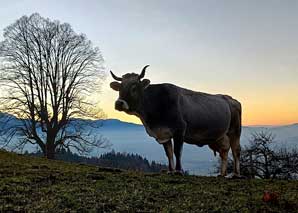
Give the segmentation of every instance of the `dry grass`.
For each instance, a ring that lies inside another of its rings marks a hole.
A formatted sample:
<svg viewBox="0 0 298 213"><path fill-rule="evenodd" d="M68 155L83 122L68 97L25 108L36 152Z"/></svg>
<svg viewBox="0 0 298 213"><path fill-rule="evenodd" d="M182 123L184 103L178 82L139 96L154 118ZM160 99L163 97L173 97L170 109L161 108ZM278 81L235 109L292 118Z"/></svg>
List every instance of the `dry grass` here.
<svg viewBox="0 0 298 213"><path fill-rule="evenodd" d="M101 168L78 164L72 164L59 161L51 161L41 158L28 157L10 153L0 150L0 211L34 211L67 212L71 211L114 212L230 212L298 212L298 181L258 180L233 180L213 177L181 176L172 176L165 174L148 174ZM278 201L265 203L262 199L263 193L267 190L279 193Z"/></svg>

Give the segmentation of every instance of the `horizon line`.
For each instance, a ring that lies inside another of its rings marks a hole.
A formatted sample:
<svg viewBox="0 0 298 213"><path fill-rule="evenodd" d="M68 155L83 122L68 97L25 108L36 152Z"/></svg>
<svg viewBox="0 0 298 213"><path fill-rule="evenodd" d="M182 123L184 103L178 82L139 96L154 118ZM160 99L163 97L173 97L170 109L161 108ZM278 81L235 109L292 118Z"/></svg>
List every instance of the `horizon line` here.
<svg viewBox="0 0 298 213"><path fill-rule="evenodd" d="M291 123L277 124L245 124L241 126L243 127L272 127L287 126L298 125L298 121L296 122ZM120 122L130 123L138 125L143 125L142 123L138 123L131 121L126 121L122 119L118 118L110 117L112 118L104 118L100 120L110 120L108 119L113 120L111 119L122 121Z"/></svg>

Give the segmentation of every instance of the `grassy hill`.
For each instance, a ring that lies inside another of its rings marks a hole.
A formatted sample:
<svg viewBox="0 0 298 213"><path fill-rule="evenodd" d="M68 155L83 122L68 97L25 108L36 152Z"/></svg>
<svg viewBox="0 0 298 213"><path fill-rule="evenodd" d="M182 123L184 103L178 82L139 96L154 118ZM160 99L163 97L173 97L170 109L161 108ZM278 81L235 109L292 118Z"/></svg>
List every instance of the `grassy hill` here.
<svg viewBox="0 0 298 213"><path fill-rule="evenodd" d="M121 211L142 212L264 212L298 212L298 181L258 180L235 180L212 177L183 176L172 176L165 174L147 174L102 168L78 164L74 164L57 161L51 161L41 158L24 156L0 151L0 211L40 211L63 212L71 210L82 211L117 212ZM273 191L280 194L278 201L273 203L261 201L265 190Z"/></svg>

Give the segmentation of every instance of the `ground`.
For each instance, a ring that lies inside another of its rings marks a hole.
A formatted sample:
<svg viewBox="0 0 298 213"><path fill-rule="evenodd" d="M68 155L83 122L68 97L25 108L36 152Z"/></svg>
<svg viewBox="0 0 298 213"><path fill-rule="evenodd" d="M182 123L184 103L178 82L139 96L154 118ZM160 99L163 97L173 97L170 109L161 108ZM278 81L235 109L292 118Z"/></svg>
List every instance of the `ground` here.
<svg viewBox="0 0 298 213"><path fill-rule="evenodd" d="M0 212L7 211L33 211L68 212L72 210L76 211L109 212L225 212L298 212L298 181L262 180L236 180L213 177L185 176L179 176L164 174L146 174L138 172L131 172L78 164L74 164L34 157L24 156L0 151ZM270 202L262 201L264 191L278 193L278 200Z"/></svg>

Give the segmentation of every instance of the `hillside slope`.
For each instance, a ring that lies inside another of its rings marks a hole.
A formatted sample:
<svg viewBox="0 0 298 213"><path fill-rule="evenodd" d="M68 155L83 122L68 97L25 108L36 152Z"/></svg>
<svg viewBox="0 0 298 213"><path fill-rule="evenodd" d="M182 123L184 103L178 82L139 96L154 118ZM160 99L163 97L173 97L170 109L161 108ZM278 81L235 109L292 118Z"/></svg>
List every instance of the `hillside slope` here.
<svg viewBox="0 0 298 213"><path fill-rule="evenodd" d="M110 169L99 168L92 166L73 164L57 161L51 161L41 158L27 157L2 151L0 151L0 211L40 211L63 212L71 210L82 211L117 212L121 211L164 212L184 212L189 211L196 212L293 212L298 210L298 181L235 180L211 177L183 176L172 176L165 174L147 174ZM274 191L280 193L279 201L274 203L263 203L262 198L264 190Z"/></svg>

